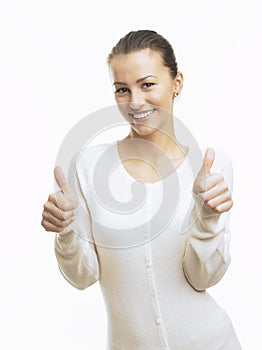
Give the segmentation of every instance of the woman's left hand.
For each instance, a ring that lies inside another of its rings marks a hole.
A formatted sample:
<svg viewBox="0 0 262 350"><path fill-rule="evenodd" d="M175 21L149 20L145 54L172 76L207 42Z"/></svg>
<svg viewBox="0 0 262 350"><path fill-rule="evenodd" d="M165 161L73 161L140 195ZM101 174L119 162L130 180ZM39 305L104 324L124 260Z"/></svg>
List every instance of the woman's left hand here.
<svg viewBox="0 0 262 350"><path fill-rule="evenodd" d="M231 194L227 184L225 183L224 178L221 174L217 173L212 173L211 168L214 162L215 158L215 152L212 148L208 148L205 154L202 166L195 179L193 187L193 193L204 203L205 207L210 209L216 213L222 213L230 210L233 205Z"/></svg>

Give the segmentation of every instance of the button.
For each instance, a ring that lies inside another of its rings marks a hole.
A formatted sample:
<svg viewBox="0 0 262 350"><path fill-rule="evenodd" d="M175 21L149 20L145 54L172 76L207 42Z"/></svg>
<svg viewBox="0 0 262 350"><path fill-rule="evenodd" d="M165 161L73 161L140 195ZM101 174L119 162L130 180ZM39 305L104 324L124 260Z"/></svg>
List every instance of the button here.
<svg viewBox="0 0 262 350"><path fill-rule="evenodd" d="M156 324L159 325L161 324L162 320L159 318L158 317L155 321Z"/></svg>
<svg viewBox="0 0 262 350"><path fill-rule="evenodd" d="M144 233L144 237L146 238L150 238L151 236L151 227L147 224L144 225L144 231L143 229Z"/></svg>
<svg viewBox="0 0 262 350"><path fill-rule="evenodd" d="M151 261L147 261L146 264L147 269L148 268L152 267L152 262Z"/></svg>
<svg viewBox="0 0 262 350"><path fill-rule="evenodd" d="M150 232L145 232L144 237L145 238L147 239L151 237Z"/></svg>

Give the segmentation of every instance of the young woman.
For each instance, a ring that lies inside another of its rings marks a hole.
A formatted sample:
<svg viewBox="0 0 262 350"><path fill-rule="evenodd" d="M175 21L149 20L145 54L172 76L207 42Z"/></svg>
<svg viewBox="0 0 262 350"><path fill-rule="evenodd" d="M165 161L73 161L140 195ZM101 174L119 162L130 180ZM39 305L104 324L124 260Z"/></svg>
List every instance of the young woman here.
<svg viewBox="0 0 262 350"><path fill-rule="evenodd" d="M56 232L55 250L60 270L67 281L77 288L84 289L99 280L107 309L108 321L107 350L158 350L162 349L179 350L238 350L240 346L230 320L224 311L205 290L219 281L227 270L230 261L229 246L229 211L233 204L231 196L232 182L231 163L224 153L208 148L204 154L196 174L192 174L192 150L189 145L182 145L176 137L173 113L174 100L182 90L184 76L178 70L173 50L168 41L154 31L141 30L129 33L118 42L108 57L108 62L117 104L121 113L131 126L127 137L108 144L93 145L82 150L75 163L75 180L69 185L60 167L56 167L54 171L56 181L61 190L50 195L44 206L42 225L48 231ZM120 205L117 207L104 186L105 180ZM112 169L109 180L108 166Z"/></svg>

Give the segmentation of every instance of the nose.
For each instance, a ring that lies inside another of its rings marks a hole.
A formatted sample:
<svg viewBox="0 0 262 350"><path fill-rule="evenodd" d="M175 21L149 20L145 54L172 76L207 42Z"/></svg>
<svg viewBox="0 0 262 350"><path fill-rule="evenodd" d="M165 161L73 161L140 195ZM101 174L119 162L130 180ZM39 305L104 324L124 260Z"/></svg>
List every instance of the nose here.
<svg viewBox="0 0 262 350"><path fill-rule="evenodd" d="M133 91L131 95L131 100L129 104L130 108L131 109L135 111L136 110L140 110L143 106L145 104L144 95L143 93L135 91Z"/></svg>

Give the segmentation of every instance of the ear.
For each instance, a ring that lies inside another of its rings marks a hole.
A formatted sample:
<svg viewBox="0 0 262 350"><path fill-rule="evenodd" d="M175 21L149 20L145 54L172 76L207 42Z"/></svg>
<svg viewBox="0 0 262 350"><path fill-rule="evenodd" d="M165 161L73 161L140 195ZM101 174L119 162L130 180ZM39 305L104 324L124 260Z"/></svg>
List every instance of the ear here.
<svg viewBox="0 0 262 350"><path fill-rule="evenodd" d="M182 73L179 71L176 76L173 80L173 82L174 96L180 94L181 90L182 92L184 78Z"/></svg>

